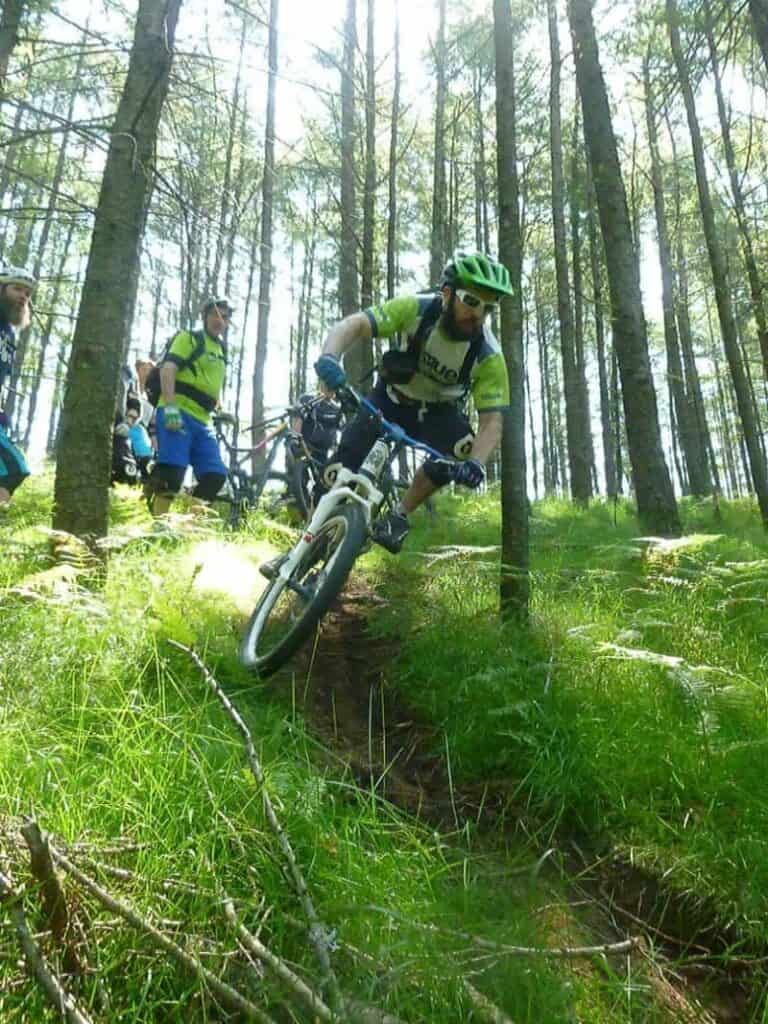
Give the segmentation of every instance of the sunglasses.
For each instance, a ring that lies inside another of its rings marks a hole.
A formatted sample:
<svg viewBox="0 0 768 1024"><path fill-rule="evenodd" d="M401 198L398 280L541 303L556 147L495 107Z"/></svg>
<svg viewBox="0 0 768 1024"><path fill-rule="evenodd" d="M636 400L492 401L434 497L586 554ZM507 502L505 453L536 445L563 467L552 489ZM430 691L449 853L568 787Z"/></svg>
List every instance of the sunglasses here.
<svg viewBox="0 0 768 1024"><path fill-rule="evenodd" d="M456 288L455 294L463 304L470 308L475 309L482 307L485 315L499 310L499 302L485 302L473 293L464 289Z"/></svg>

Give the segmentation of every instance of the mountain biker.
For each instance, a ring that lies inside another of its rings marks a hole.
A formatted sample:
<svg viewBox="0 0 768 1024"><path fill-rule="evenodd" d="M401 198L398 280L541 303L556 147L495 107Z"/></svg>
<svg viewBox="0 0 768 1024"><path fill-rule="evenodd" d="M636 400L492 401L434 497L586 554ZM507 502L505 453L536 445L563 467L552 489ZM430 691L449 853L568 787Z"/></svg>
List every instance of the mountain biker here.
<svg viewBox="0 0 768 1024"><path fill-rule="evenodd" d="M425 461L394 511L373 523L372 538L392 553L398 553L409 530L409 515L437 490L451 481L475 489L486 479L484 465L501 440L503 411L510 405L507 369L501 349L487 322L488 313L497 307L500 296L513 294L507 269L485 253L456 250L444 269L440 292L399 296L345 318L331 328L315 369L320 380L333 392L343 386L347 378L339 358L353 346L376 337L400 336L400 349L384 354L371 400L387 419L403 427L413 438L423 441L459 462ZM363 411L344 430L336 458L343 466L357 471L377 435L376 422ZM470 392L480 418L476 436L462 406Z"/></svg>
<svg viewBox="0 0 768 1024"><path fill-rule="evenodd" d="M174 337L160 371L161 395L156 413L157 461L145 486L145 491L153 516L160 516L168 511L173 499L181 488L186 470L191 464L198 482L193 495L205 501L212 501L224 483L226 471L214 433L209 424L210 414L217 406L225 375L227 352L224 336L234 311L227 298L211 298L203 305L201 312L203 327L201 355L190 364L189 359L198 346L192 331L181 330Z"/></svg>
<svg viewBox="0 0 768 1024"><path fill-rule="evenodd" d="M36 281L30 272L24 268L0 263L0 401L7 378L11 376L16 350L16 330L23 330L29 326L31 318L31 299L36 287ZM22 454L9 438L7 431L9 425L8 418L4 411L0 411L0 508L7 508L13 493L29 474L29 470Z"/></svg>
<svg viewBox="0 0 768 1024"><path fill-rule="evenodd" d="M341 424L341 408L327 396L320 396L307 393L301 395L295 404L294 413L291 418L291 429L301 436L313 460L323 465L327 462L330 451L336 440L337 432Z"/></svg>

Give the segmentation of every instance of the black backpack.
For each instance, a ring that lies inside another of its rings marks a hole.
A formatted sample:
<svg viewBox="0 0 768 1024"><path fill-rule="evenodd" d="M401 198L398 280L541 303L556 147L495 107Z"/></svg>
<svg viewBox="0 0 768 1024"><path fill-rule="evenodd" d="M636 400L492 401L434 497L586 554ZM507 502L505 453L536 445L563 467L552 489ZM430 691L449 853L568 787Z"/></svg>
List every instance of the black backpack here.
<svg viewBox="0 0 768 1024"><path fill-rule="evenodd" d="M160 375L160 368L167 359L176 334L168 342L158 362L148 374L145 383L145 392L148 400L153 406L157 406L162 393ZM193 364L205 353L205 333L201 331L190 332L195 341L195 347L191 355L178 363L178 369L183 370L191 368L196 372Z"/></svg>

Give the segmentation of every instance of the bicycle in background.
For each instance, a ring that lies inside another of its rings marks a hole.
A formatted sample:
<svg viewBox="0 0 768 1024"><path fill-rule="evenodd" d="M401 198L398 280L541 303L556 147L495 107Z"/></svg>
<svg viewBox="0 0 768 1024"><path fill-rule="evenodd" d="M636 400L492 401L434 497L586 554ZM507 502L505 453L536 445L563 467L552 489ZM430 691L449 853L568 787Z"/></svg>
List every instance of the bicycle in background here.
<svg viewBox="0 0 768 1024"><path fill-rule="evenodd" d="M294 654L310 636L342 588L357 558L367 546L371 524L380 516L389 512L399 501L398 484L392 465L401 449L410 448L452 465L457 462L406 434L402 428L386 420L374 406L350 387L344 387L336 393L347 419L363 408L378 422L379 434L357 472L341 467L328 491L320 498L309 522L296 544L271 570L271 578L247 624L240 650L241 663L264 677L270 675Z"/></svg>
<svg viewBox="0 0 768 1024"><path fill-rule="evenodd" d="M261 441L254 445L242 446L237 443L241 432L236 418L228 413L214 413L212 421L218 442L223 449L228 470L226 480L216 499L229 505L225 521L230 528L236 529L243 524L248 514L269 494L271 499L267 507L270 513L275 514L283 508L291 509L304 521L309 518L311 507L311 493L319 478L323 468L313 457L302 437L292 429L291 423L295 418L304 416L310 403L288 407L279 414L249 428L245 432L253 434L267 431ZM261 465L258 473L252 474L252 462L261 452ZM270 488L271 483L278 484L277 488Z"/></svg>

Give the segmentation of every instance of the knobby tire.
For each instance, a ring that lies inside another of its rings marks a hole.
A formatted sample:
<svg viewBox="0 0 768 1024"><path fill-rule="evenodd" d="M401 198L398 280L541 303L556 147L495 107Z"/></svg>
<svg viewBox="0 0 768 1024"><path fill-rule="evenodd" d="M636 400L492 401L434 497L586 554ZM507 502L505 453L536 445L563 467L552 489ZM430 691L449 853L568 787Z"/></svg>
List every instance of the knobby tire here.
<svg viewBox="0 0 768 1024"><path fill-rule="evenodd" d="M342 588L357 557L366 540L367 528L364 512L358 505L351 503L337 507L319 529L291 578L298 585L315 586L311 596L306 602L288 587L287 582L278 575L268 584L250 618L241 644L240 655L242 663L263 677L269 676L285 663L307 640ZM279 602L284 596L290 604L284 610ZM291 598L295 600L296 609L289 615ZM270 634L270 630L275 630L275 639Z"/></svg>

